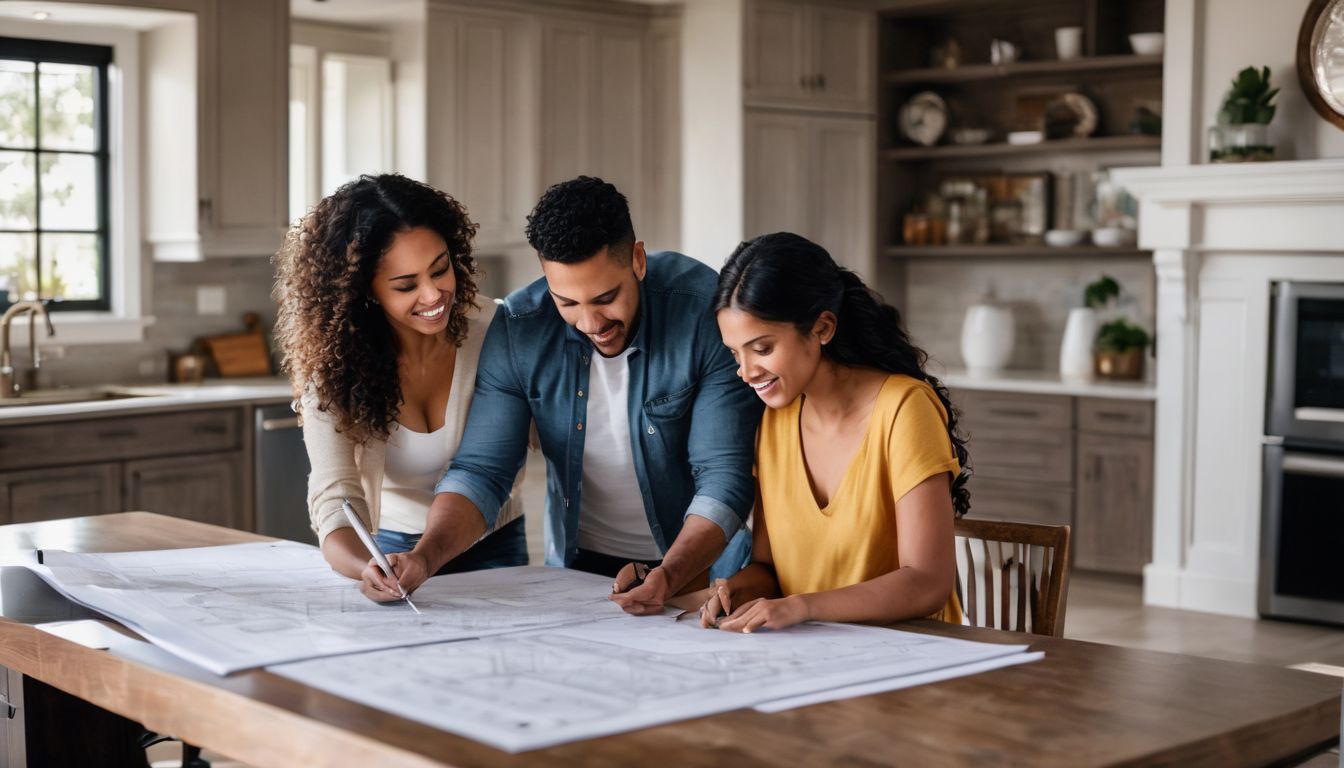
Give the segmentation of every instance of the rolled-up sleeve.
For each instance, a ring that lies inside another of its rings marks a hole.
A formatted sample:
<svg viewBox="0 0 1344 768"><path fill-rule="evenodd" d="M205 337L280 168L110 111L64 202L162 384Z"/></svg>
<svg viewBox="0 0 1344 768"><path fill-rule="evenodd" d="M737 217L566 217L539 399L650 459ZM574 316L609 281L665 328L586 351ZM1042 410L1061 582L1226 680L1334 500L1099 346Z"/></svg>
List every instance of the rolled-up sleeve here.
<svg viewBox="0 0 1344 768"><path fill-rule="evenodd" d="M701 516L719 525L728 541L747 520L754 502L754 479L752 473L755 437L764 404L736 374L737 364L723 344L713 317L709 316L699 327L696 342L699 346L702 375L693 406L688 444L688 455L695 480L696 492L685 514Z"/></svg>
<svg viewBox="0 0 1344 768"><path fill-rule="evenodd" d="M474 395L460 446L450 466L436 486L435 494L448 492L461 494L475 504L484 518L487 530L493 530L500 509L506 502L525 459L531 417L529 404L516 372L507 313L502 308L497 311L484 340L480 354Z"/></svg>

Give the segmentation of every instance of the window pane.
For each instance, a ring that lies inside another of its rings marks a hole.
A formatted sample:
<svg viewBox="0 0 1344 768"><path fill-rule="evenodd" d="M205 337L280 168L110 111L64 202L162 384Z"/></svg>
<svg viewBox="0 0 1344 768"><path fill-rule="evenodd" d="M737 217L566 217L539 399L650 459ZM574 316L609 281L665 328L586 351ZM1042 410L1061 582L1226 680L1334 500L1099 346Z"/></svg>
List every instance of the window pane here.
<svg viewBox="0 0 1344 768"><path fill-rule="evenodd" d="M95 300L99 298L101 279L97 235L45 234L41 240L42 284L41 297L61 300Z"/></svg>
<svg viewBox="0 0 1344 768"><path fill-rule="evenodd" d="M43 62L39 66L39 113L41 121L41 148L94 151L98 149L95 121L95 91L94 86L97 68L89 66Z"/></svg>
<svg viewBox="0 0 1344 768"><path fill-rule="evenodd" d="M0 152L0 229L36 229L35 154L28 152Z"/></svg>
<svg viewBox="0 0 1344 768"><path fill-rule="evenodd" d="M7 295L8 301L13 302L29 298L35 298L36 282L35 235L0 233L0 302L4 301Z"/></svg>
<svg viewBox="0 0 1344 768"><path fill-rule="evenodd" d="M33 85L35 66L32 62L0 59L0 146L30 148L34 146L35 134L35 95Z"/></svg>
<svg viewBox="0 0 1344 768"><path fill-rule="evenodd" d="M53 154L42 153L39 160L41 167L41 205L39 227L44 230L60 229L96 230L98 225L97 206L97 174L95 157L88 155Z"/></svg>

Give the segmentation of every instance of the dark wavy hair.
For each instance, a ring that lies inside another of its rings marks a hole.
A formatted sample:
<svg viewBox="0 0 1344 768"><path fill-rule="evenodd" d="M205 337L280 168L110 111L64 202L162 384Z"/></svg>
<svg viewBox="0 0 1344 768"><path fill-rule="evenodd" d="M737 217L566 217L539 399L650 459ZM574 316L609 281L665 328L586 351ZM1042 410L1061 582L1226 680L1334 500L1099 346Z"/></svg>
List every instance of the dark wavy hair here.
<svg viewBox="0 0 1344 768"><path fill-rule="evenodd" d="M613 185L595 177L580 176L572 180L553 185L546 190L528 217L525 232L528 242L546 260L567 264L583 262L605 247L609 247L609 253L626 263L630 260L635 237L627 200Z"/></svg>
<svg viewBox="0 0 1344 768"><path fill-rule="evenodd" d="M442 237L448 248L457 283L445 334L459 346L467 336L467 311L476 306L476 263L471 250L476 227L461 204L447 194L399 174L365 175L345 184L323 200L290 229L274 260L277 274L273 294L279 308L274 337L283 354L283 366L295 388L297 412L306 389L316 392L318 409L331 414L338 430L358 443L387 438L402 401L398 362L399 342L381 307L374 302L370 284L380 261L397 233L426 226Z"/></svg>
<svg viewBox="0 0 1344 768"><path fill-rule="evenodd" d="M740 244L730 256L720 274L714 304L715 312L733 306L767 322L791 323L803 336L809 335L822 312L831 311L837 318L835 336L821 349L824 358L841 365L872 368L909 377L925 382L933 389L947 413L948 437L962 470L950 487L955 515L960 517L970 509L970 497L967 485L969 454L958 426L959 412L953 407L946 387L924 370L928 355L910 341L897 309L864 284L857 274L838 265L824 248L796 234L780 232L761 236Z"/></svg>

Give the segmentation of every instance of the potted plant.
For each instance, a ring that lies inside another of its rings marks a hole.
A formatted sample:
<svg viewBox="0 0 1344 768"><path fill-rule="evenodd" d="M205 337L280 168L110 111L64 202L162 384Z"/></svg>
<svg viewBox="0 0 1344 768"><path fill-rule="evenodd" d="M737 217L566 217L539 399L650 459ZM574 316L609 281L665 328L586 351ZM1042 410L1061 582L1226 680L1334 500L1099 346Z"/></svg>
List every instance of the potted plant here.
<svg viewBox="0 0 1344 768"><path fill-rule="evenodd" d="M1273 160L1275 149L1269 138L1268 126L1275 114L1276 106L1273 101L1280 89L1270 87L1270 70L1267 66L1258 71L1254 67L1247 67L1238 73L1224 97L1217 118L1217 125L1211 127L1209 137L1211 162L1240 162Z"/></svg>
<svg viewBox="0 0 1344 768"><path fill-rule="evenodd" d="M1098 333L1095 352L1096 373L1100 378L1140 380L1143 373L1143 354L1151 339L1146 330L1124 318L1119 318L1103 325Z"/></svg>

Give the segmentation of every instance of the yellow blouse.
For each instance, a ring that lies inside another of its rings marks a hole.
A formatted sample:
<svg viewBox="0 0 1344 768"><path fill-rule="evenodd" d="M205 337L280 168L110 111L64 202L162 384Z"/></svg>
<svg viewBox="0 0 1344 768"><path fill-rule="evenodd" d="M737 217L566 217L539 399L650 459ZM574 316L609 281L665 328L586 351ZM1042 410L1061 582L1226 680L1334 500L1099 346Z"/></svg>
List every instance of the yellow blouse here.
<svg viewBox="0 0 1344 768"><path fill-rule="evenodd" d="M894 374L887 377L876 400L867 430L853 459L828 505L818 507L804 462L800 429L801 397L783 409L766 409L758 435L756 462L759 499L779 584L784 595L818 592L850 586L898 569L896 502L925 479L947 471L956 475L960 469L946 429L947 414L930 385L907 376ZM960 624L961 608L950 583L948 603L933 618Z"/></svg>

